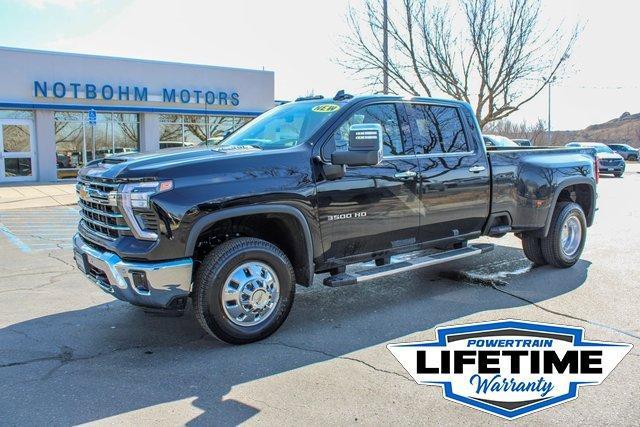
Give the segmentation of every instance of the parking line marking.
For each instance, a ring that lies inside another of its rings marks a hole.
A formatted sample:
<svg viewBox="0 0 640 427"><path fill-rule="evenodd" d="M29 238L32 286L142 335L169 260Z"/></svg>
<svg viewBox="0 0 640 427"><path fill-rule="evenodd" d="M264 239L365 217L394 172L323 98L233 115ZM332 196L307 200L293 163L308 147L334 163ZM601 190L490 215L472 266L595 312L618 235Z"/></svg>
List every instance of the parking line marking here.
<svg viewBox="0 0 640 427"><path fill-rule="evenodd" d="M79 217L78 210L71 207L60 207L42 208L22 211L0 212L0 236L6 236L8 243L18 248L24 252L64 249L72 247L71 239L76 230ZM1 244L5 239L0 239Z"/></svg>
<svg viewBox="0 0 640 427"><path fill-rule="evenodd" d="M31 252L31 250L28 245L27 245L7 228L4 224L0 223L0 232L6 236L11 243L18 247L21 251L26 253Z"/></svg>

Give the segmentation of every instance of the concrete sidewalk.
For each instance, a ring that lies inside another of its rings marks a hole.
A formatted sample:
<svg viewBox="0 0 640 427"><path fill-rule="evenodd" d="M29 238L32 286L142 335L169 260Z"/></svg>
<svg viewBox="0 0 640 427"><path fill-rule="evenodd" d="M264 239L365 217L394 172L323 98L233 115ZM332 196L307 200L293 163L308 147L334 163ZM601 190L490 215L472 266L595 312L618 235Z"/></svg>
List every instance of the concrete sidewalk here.
<svg viewBox="0 0 640 427"><path fill-rule="evenodd" d="M77 203L77 196L75 190L75 182L67 182L63 183L39 184L22 184L4 185L0 186L0 211L29 208L57 206L64 205L72 205Z"/></svg>

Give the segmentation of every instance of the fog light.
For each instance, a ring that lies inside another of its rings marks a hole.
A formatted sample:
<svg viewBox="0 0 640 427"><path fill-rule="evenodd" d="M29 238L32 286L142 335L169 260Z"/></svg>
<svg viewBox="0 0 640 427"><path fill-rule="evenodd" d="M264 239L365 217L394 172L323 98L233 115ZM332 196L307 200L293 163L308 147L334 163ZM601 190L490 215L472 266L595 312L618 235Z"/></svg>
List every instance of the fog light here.
<svg viewBox="0 0 640 427"><path fill-rule="evenodd" d="M133 281L134 288L141 293L149 293L149 285L146 277L146 273L143 271L131 271L130 273L132 277Z"/></svg>

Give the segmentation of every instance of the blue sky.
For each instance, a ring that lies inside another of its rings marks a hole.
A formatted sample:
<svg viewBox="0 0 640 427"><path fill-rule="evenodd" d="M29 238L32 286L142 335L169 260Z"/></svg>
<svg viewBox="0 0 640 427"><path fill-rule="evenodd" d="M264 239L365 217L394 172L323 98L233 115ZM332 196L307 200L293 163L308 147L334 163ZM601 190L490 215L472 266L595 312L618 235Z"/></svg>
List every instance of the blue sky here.
<svg viewBox="0 0 640 427"><path fill-rule="evenodd" d="M0 0L0 41L2 45L20 47L39 47L54 39L74 37L82 37L119 10L128 2L124 0L98 1L83 1L13 0Z"/></svg>
<svg viewBox="0 0 640 427"><path fill-rule="evenodd" d="M343 71L335 61L339 56L340 37L346 32L345 13L349 0L227 0L205 1L189 0L171 1L149 0L0 0L0 45L6 46L253 68L265 68L276 72L276 98L289 99L311 92L330 95L343 88L354 93L362 93L363 89L359 81ZM544 18L573 22L580 20L587 24L571 59L572 71L552 89L552 125L554 129L578 129L619 116L625 111L640 112L640 82L637 77L640 64L637 46L637 33L640 2L621 0L543 0ZM513 116L513 120L534 122L547 116L547 91ZM356 6L360 1L351 0Z"/></svg>

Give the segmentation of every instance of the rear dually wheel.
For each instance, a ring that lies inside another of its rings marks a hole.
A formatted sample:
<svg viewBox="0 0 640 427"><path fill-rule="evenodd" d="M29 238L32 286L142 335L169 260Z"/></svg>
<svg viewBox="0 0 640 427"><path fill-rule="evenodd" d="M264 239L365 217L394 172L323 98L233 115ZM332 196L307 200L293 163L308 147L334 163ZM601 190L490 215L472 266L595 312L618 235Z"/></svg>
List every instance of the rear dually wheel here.
<svg viewBox="0 0 640 427"><path fill-rule="evenodd" d="M544 258L548 264L561 268L567 268L573 266L579 259L583 250L586 238L587 231L585 215L580 205L570 202L561 202L556 205L547 237L541 239L541 247Z"/></svg>
<svg viewBox="0 0 640 427"><path fill-rule="evenodd" d="M541 240L540 238L528 235L522 235L522 245L525 256L537 266L540 266L548 264L543 255L541 245Z"/></svg>

